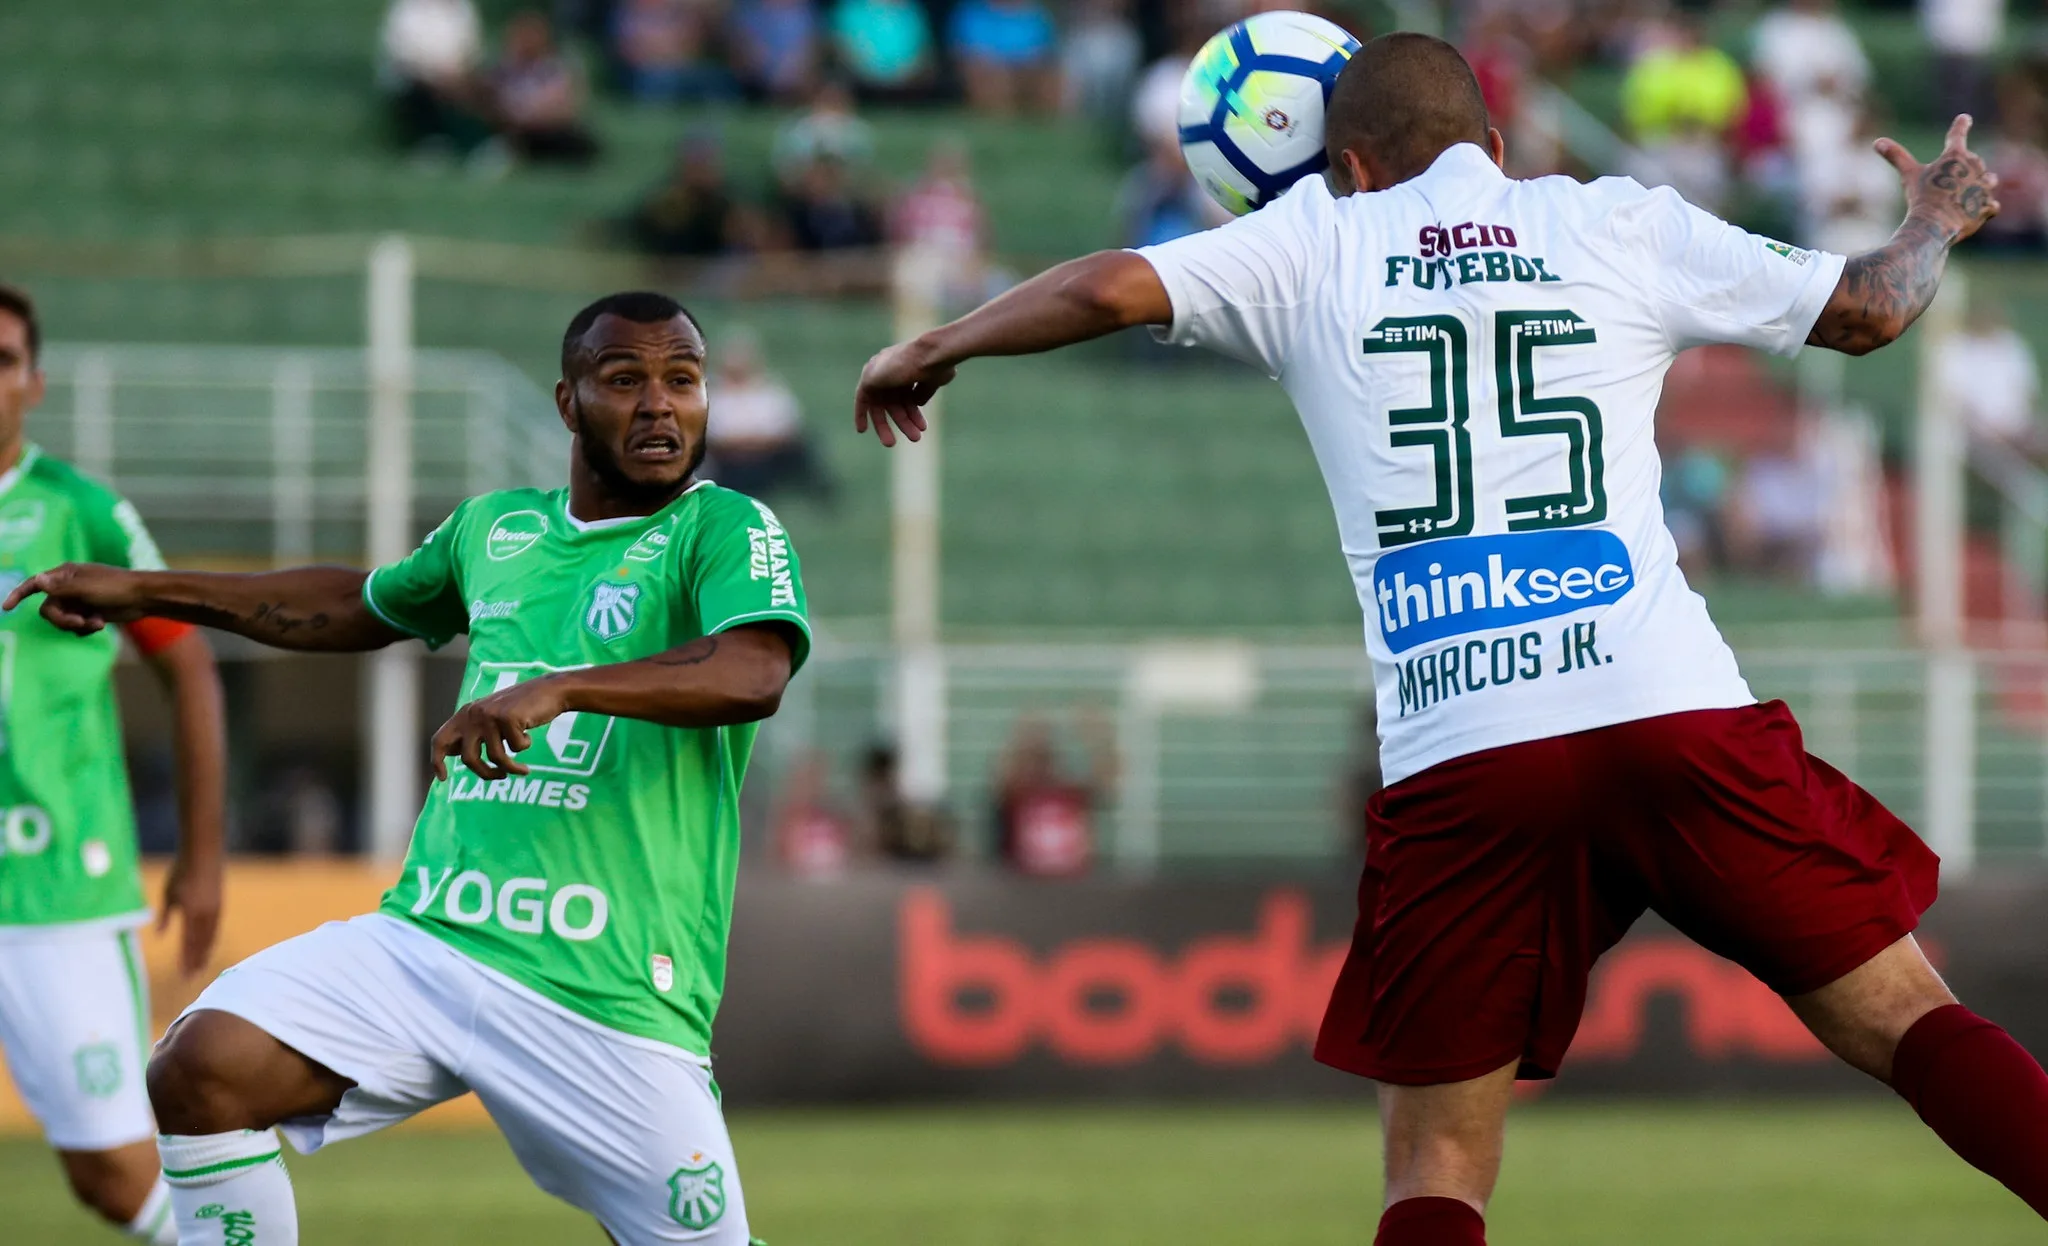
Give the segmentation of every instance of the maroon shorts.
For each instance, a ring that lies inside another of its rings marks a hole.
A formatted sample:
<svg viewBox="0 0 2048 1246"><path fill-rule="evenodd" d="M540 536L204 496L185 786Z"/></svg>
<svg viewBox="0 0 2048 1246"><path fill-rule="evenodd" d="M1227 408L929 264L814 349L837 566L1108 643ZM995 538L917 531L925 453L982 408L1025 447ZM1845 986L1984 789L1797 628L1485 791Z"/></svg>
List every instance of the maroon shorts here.
<svg viewBox="0 0 2048 1246"><path fill-rule="evenodd" d="M1368 806L1368 850L1353 941L1314 1048L1318 1061L1385 1082L1421 1085L1467 1080L1519 1060L1521 1078L1554 1077L1578 1026L1593 964L1649 908L1710 951L1740 964L1781 995L1805 994L1835 980L1913 930L1937 892L1938 860L1913 831L1844 775L1805 752L1799 728L1783 702L1673 714L1456 757L1381 791Z"/></svg>

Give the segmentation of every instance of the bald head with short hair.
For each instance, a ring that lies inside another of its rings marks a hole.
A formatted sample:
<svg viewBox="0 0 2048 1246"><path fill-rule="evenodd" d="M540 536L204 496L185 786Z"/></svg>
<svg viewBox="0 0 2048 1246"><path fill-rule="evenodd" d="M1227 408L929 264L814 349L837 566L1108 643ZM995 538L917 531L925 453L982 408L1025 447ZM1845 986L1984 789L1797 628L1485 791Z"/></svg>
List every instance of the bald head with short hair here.
<svg viewBox="0 0 2048 1246"><path fill-rule="evenodd" d="M1352 183L1343 155L1351 151L1371 174L1371 189L1382 189L1423 173L1445 149L1468 141L1488 150L1492 140L1486 104L1472 69L1455 47L1439 38L1400 31L1369 40L1353 56L1339 77L1326 110L1326 147L1334 173L1345 183Z"/></svg>

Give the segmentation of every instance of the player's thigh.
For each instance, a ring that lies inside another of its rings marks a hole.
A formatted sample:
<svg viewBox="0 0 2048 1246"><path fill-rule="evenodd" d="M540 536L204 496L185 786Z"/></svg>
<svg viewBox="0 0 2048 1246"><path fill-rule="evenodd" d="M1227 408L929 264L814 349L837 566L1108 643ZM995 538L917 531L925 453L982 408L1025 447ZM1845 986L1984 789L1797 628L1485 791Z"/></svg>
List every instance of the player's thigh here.
<svg viewBox="0 0 2048 1246"><path fill-rule="evenodd" d="M207 1013L227 1014L349 1084L332 1109L276 1121L296 1149L307 1154L326 1144L376 1131L465 1092L457 1071L470 1040L474 995L459 956L425 936L421 948L390 936L374 916L330 923L258 953L219 976L180 1017L169 1040L182 1043L184 1027L208 1022Z"/></svg>
<svg viewBox="0 0 2048 1246"><path fill-rule="evenodd" d="M107 1151L154 1137L143 1073L148 1045L147 990L135 934L131 931L52 932L14 937L0 948L0 1046L22 1097L55 1149L79 1152Z"/></svg>
<svg viewBox="0 0 2048 1246"><path fill-rule="evenodd" d="M1742 965L1783 996L1806 994L1843 978L1910 934L1935 895L1938 861L1914 832L1841 772L1806 753L1797 724L1781 702L1730 710L1698 711L1607 729L1603 757L1618 773L1616 831L1607 846L1639 872L1653 907L1690 938Z"/></svg>
<svg viewBox="0 0 2048 1246"><path fill-rule="evenodd" d="M646 1045L559 1015L534 1002L510 1001L502 1025L485 1027L469 1072L470 1083L506 1137L521 1164L540 1188L591 1214L623 1246L648 1246L652 1243L698 1243L704 1246L747 1246L748 1223L733 1150L710 1069L672 1050Z"/></svg>
<svg viewBox="0 0 2048 1246"><path fill-rule="evenodd" d="M1891 1079L1893 1057L1902 1038L1924 1015L1957 1001L1911 936L1906 936L1839 979L1811 992L1786 999L1793 1012L1834 1054L1857 1069L1888 1083Z"/></svg>
<svg viewBox="0 0 2048 1246"><path fill-rule="evenodd" d="M1611 904L1587 869L1583 820L1574 810L1578 790L1557 740L1538 740L1457 758L1401 781L1378 795L1369 809L1369 840L1357 929L1317 1041L1317 1059L1376 1080L1406 1085L1437 1085L1477 1078L1519 1061L1531 1077L1554 1073L1577 1026L1591 964L1640 910Z"/></svg>

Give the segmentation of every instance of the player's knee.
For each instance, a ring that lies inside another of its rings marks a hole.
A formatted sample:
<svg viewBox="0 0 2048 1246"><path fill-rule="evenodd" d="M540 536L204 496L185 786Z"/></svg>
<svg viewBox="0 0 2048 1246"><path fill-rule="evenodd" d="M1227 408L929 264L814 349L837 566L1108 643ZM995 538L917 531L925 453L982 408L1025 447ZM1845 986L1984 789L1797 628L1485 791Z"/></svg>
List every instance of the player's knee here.
<svg viewBox="0 0 2048 1246"><path fill-rule="evenodd" d="M68 1185L77 1201L111 1223L124 1226L138 1214L156 1178L154 1148L130 1148L101 1152L63 1152L61 1159Z"/></svg>
<svg viewBox="0 0 2048 1246"><path fill-rule="evenodd" d="M183 1135L201 1135L268 1127L272 1121L258 1121L245 1089L247 1064L236 1057L228 1030L214 1019L222 1015L200 1012L186 1018L170 1032L153 1053L146 1074L149 1097L161 1133Z"/></svg>

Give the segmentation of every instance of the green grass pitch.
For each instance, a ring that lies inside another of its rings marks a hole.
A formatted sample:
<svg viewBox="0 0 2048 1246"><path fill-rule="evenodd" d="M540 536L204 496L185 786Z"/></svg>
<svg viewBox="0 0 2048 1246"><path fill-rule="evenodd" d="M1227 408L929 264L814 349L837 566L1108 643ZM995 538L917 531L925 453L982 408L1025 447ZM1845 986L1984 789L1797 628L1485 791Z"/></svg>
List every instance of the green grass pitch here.
<svg viewBox="0 0 2048 1246"><path fill-rule="evenodd" d="M733 1122L755 1231L775 1246L898 1246L909 1241L964 1246L1238 1246L1354 1246L1369 1239L1378 1201L1374 1120L1365 1112L1308 1108L1110 1107L995 1108L735 1113ZM1991 1246L2041 1241L2041 1225L2022 1204L1951 1156L1899 1104L1748 1105L1533 1105L1517 1112L1504 1176L1490 1219L1490 1240L1510 1246L1723 1246L1735 1242L1811 1246L1918 1246L1929 1241ZM587 1220L533 1190L495 1134L408 1130L356 1142L293 1163L307 1246L370 1246L402 1241L467 1246L604 1242ZM33 1141L0 1140L0 1223L9 1246L119 1243L68 1204L53 1162Z"/></svg>

